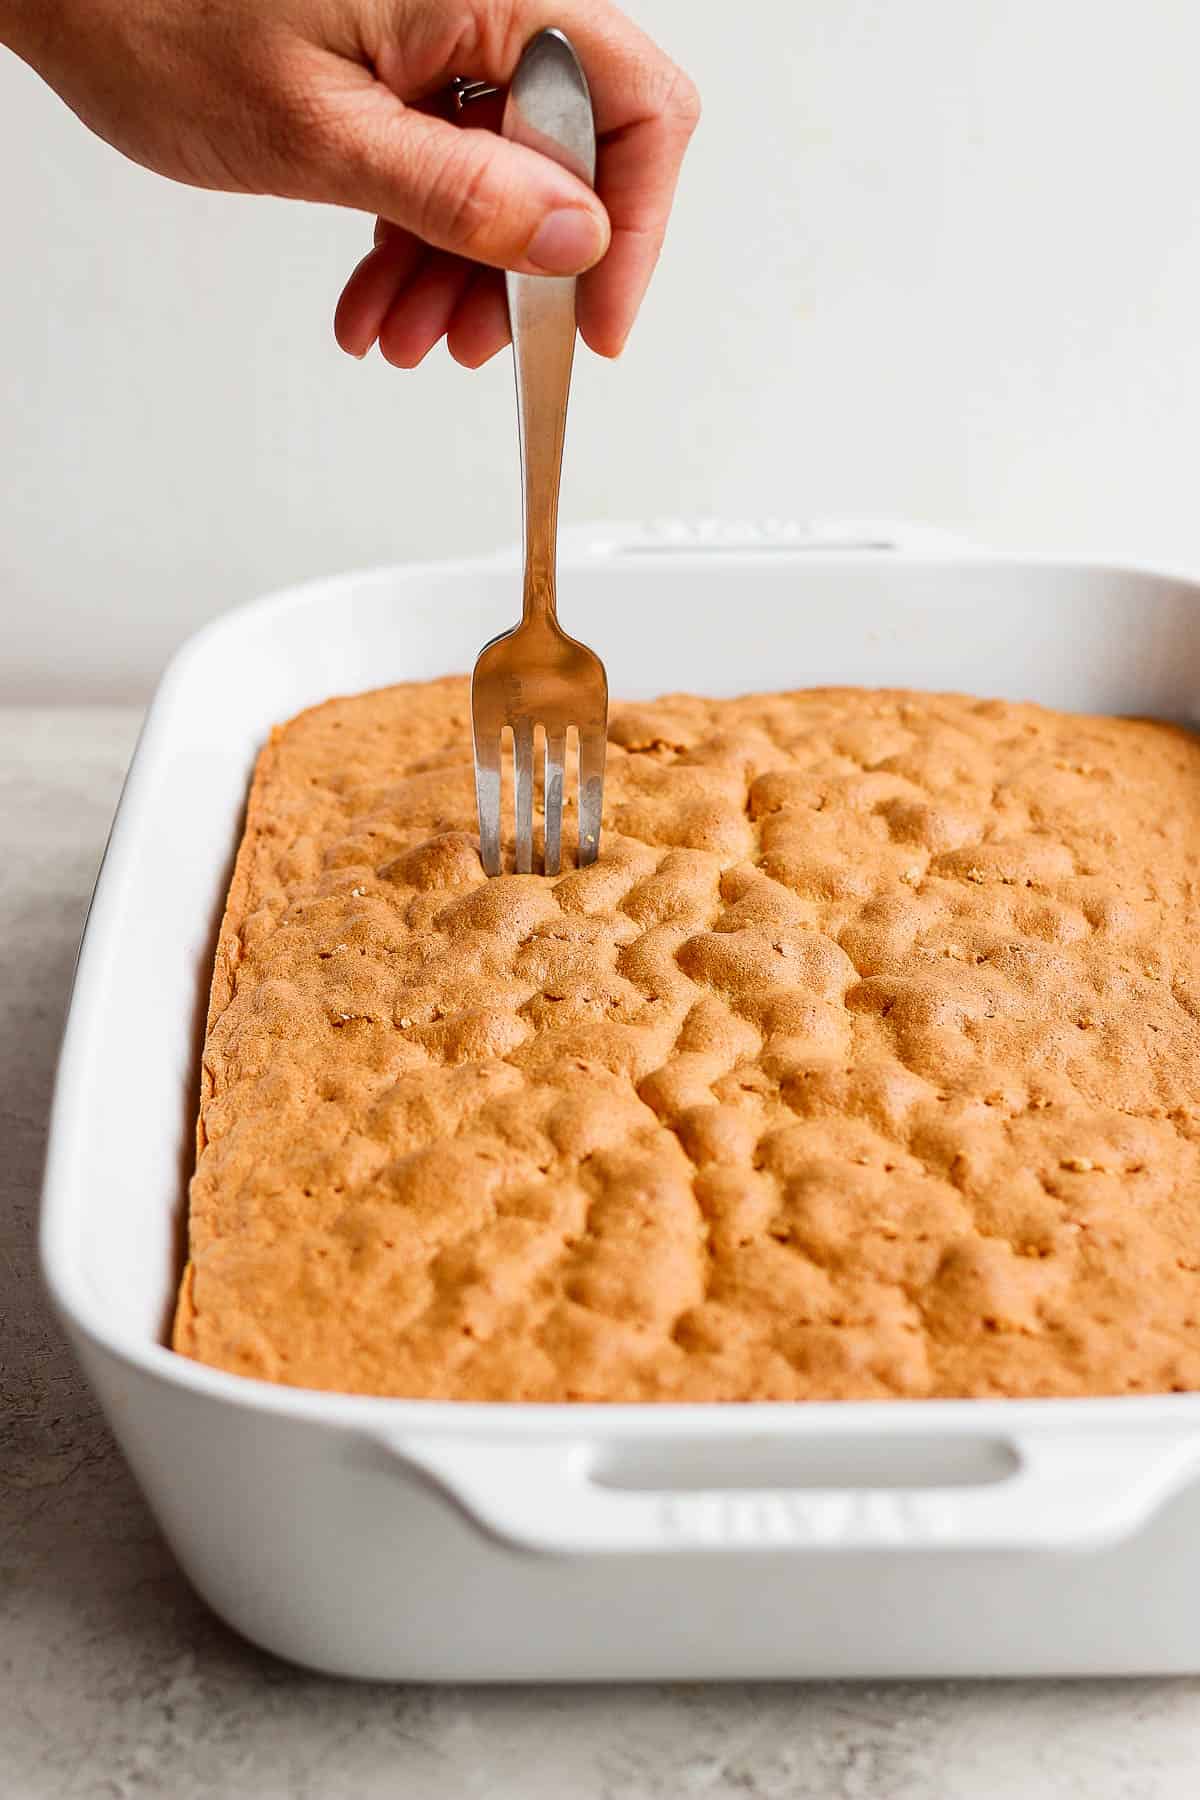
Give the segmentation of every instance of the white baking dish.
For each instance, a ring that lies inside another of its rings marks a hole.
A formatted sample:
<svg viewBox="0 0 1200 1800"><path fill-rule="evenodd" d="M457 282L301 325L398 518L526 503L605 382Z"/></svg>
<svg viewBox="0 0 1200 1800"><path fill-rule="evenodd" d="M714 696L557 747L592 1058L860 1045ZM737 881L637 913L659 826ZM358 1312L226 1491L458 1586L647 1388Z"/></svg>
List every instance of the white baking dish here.
<svg viewBox="0 0 1200 1800"><path fill-rule="evenodd" d="M176 1276L196 1098L196 1058L212 948L253 757L272 723L329 694L467 668L479 645L512 618L518 591L511 557L346 576L262 601L205 630L176 658L154 702L127 781L85 934L59 1071L44 1194L42 1252L48 1288L115 1432L185 1570L216 1610L250 1638L306 1665L366 1677L478 1679L1089 1673L1200 1671L1200 1395L1077 1401L629 1408L478 1407L341 1397L245 1381L177 1358L162 1343ZM1195 718L1200 710L1200 589L1183 579L1107 567L946 549L889 547L887 533L863 533L849 549L794 533L625 533L575 537L563 560L564 616L606 656L615 693L632 697L677 687L717 693L824 682L896 683L1030 698L1061 706Z"/></svg>

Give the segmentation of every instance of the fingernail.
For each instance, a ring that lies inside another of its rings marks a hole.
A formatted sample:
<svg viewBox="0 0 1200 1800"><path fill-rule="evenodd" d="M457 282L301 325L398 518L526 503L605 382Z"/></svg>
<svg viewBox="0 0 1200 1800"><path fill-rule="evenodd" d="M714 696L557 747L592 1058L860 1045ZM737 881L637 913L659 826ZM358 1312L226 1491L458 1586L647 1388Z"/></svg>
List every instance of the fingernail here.
<svg viewBox="0 0 1200 1800"><path fill-rule="evenodd" d="M600 256L604 248L604 235L600 224L592 213L577 206L551 212L542 221L527 247L526 256L532 266L546 274L565 275L577 273L591 266Z"/></svg>

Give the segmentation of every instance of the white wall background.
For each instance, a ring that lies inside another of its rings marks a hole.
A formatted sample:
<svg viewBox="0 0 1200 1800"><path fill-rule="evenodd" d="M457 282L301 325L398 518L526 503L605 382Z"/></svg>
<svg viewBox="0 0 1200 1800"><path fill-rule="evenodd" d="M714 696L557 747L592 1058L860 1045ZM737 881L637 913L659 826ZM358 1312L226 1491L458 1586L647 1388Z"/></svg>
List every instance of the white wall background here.
<svg viewBox="0 0 1200 1800"><path fill-rule="evenodd" d="M1200 426L1200 10L1192 0L751 0L736 9L707 0L632 0L631 9L697 78L706 103L664 263L639 329L619 366L580 359L569 449L565 516L900 516L947 524L993 543L1104 552L1200 568L1197 448ZM513 407L508 359L473 377L436 352L415 375L340 355L329 322L342 277L367 244L370 222L329 210L190 192L129 166L88 134L27 69L0 51L0 613L0 698L140 697L176 642L213 613L269 587L342 567L489 547L514 536L517 506Z"/></svg>

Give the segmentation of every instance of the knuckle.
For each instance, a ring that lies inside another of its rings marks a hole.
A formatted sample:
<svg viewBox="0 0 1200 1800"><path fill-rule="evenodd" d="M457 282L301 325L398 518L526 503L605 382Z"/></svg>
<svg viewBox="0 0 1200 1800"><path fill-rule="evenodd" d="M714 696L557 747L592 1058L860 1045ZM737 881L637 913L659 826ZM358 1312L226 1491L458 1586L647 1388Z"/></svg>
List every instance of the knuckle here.
<svg viewBox="0 0 1200 1800"><path fill-rule="evenodd" d="M470 151L458 152L443 160L431 172L424 200L421 236L443 238L453 248L467 252L493 232L501 206L501 191L495 175L494 156L473 146Z"/></svg>
<svg viewBox="0 0 1200 1800"><path fill-rule="evenodd" d="M663 103L663 113L685 136L690 137L699 123L702 112L702 104L698 88L684 70L677 68L673 72L672 78Z"/></svg>

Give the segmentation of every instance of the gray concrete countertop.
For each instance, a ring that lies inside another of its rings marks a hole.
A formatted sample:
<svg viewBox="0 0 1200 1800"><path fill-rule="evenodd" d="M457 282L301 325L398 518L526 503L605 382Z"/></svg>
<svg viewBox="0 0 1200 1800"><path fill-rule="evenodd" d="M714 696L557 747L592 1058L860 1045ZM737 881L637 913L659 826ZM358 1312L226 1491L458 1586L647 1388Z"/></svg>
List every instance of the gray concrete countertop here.
<svg viewBox="0 0 1200 1800"><path fill-rule="evenodd" d="M34 1215L52 1073L78 931L139 718L132 710L0 711L0 1594L0 1795L9 1800L219 1796L235 1800L643 1800L1184 1800L1200 1794L1200 1681L471 1690L353 1685L302 1674L243 1644L211 1616L179 1575L46 1311L35 1274Z"/></svg>

